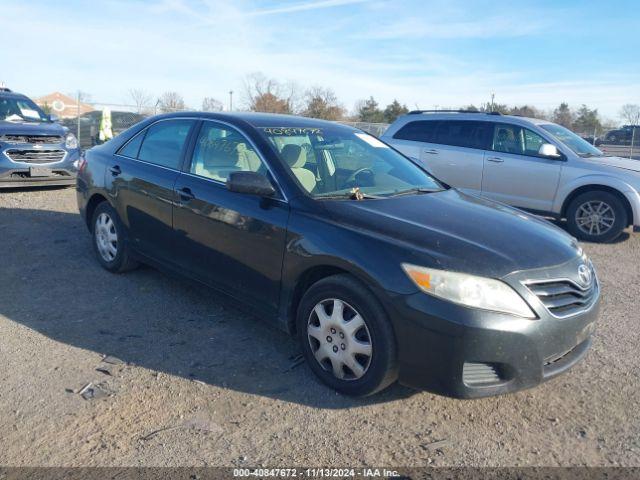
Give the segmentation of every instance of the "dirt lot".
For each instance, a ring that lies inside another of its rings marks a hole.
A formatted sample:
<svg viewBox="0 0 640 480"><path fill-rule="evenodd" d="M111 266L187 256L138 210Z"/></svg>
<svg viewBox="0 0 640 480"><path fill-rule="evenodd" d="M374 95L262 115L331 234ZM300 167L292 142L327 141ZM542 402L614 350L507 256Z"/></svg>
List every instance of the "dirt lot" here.
<svg viewBox="0 0 640 480"><path fill-rule="evenodd" d="M73 189L0 192L0 242L2 257L0 278L0 466L225 465L315 466L538 465L640 465L640 373L639 362L640 234L629 235L614 245L584 245L598 269L603 289L603 311L593 348L585 360L565 375L529 391L484 400L458 401L396 386L373 398L356 400L340 396L316 382L306 365L294 366L298 348L292 339L243 313L208 290L145 268L122 276L104 272L93 258L89 235L76 210ZM109 396L85 400L77 391L91 381ZM123 360L122 364L104 362L105 354Z"/></svg>

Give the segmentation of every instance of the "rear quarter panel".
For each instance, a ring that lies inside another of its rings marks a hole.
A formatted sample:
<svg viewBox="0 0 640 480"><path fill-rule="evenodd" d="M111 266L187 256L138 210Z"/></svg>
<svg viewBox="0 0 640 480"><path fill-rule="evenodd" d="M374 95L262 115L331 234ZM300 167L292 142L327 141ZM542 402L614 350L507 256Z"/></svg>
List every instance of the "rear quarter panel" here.
<svg viewBox="0 0 640 480"><path fill-rule="evenodd" d="M90 220L86 216L86 210L87 204L92 197L97 194L107 197L107 192L105 189L105 180L106 164L104 154L97 149L89 149L85 154L86 163L84 167L77 177L76 187L79 211L86 222Z"/></svg>

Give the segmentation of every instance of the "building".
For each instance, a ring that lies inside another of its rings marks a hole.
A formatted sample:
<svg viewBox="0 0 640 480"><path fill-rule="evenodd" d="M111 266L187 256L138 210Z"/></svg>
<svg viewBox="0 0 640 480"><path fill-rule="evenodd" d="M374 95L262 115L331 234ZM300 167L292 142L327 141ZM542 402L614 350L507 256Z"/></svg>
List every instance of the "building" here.
<svg viewBox="0 0 640 480"><path fill-rule="evenodd" d="M79 112L78 109L78 103L76 99L58 92L55 92L32 100L41 107L60 118L74 118L83 114L94 110L92 106L81 102Z"/></svg>

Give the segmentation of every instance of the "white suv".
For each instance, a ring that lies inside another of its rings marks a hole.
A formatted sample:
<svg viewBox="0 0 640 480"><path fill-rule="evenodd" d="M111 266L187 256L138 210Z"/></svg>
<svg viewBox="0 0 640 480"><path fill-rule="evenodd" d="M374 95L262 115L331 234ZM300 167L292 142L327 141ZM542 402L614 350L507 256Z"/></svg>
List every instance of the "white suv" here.
<svg viewBox="0 0 640 480"><path fill-rule="evenodd" d="M599 150L562 126L543 120L490 113L472 112L414 111L397 119L380 138L401 152L418 161L437 178L463 191L476 194L543 215L566 219L568 228L573 235L583 240L598 242L613 241L628 226L640 227L640 161L606 156Z"/></svg>

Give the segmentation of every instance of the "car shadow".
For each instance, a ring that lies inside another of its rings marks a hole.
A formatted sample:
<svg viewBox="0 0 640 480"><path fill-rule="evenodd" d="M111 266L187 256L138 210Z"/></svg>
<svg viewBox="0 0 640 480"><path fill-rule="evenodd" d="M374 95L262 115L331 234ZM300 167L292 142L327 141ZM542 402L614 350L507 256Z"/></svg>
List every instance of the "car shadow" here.
<svg viewBox="0 0 640 480"><path fill-rule="evenodd" d="M362 399L343 396L319 383L311 371L301 360L300 351L294 338L240 309L232 301L208 288L181 278L172 277L146 266L125 274L111 274L102 269L95 258L86 226L78 214L39 210L0 208L0 229L2 233L3 263L0 278L0 315L64 344L118 358L127 364L149 369L155 376L159 372L223 388L315 407L341 409L393 401L411 396L415 391L397 384L379 394Z"/></svg>
<svg viewBox="0 0 640 480"><path fill-rule="evenodd" d="M626 241L630 238L630 233L627 231L623 231L617 238L612 241L606 243L611 244L617 244L622 243ZM561 220L550 218L545 218L554 224L568 233L570 233L567 227L566 220ZM593 242L581 240L581 242L586 243L595 243Z"/></svg>

